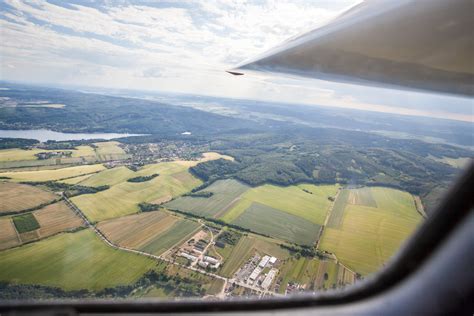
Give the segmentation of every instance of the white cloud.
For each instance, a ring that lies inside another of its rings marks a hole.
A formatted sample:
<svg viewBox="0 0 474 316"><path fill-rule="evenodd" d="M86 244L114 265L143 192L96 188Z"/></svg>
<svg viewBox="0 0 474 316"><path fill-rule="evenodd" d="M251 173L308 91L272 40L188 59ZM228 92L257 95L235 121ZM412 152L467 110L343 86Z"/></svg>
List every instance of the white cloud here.
<svg viewBox="0 0 474 316"><path fill-rule="evenodd" d="M369 109L373 101L369 103L347 98L344 86L339 91L335 85L321 82L246 76L241 78L231 76L224 72L242 61L265 51L287 39L309 29L339 13L344 8L359 0L263 0L255 1L233 0L193 0L158 6L143 5L148 1L109 1L107 6L91 6L72 4L61 6L44 1L5 0L0 5L1 51L2 68L1 79L27 81L143 89L163 90L235 97L300 102L353 107L363 105Z"/></svg>

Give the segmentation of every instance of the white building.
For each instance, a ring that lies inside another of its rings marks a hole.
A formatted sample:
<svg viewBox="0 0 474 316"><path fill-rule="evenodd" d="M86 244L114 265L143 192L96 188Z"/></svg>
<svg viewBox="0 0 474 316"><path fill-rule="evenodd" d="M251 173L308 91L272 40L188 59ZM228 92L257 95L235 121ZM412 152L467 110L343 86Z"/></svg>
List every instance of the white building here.
<svg viewBox="0 0 474 316"><path fill-rule="evenodd" d="M276 257L272 257L269 259L269 263L273 265L274 264L276 263L277 259Z"/></svg>
<svg viewBox="0 0 474 316"><path fill-rule="evenodd" d="M260 267L256 267L253 271L249 277L249 279L253 281L256 280L260 273L261 273L262 269Z"/></svg>
<svg viewBox="0 0 474 316"><path fill-rule="evenodd" d="M266 255L266 256L263 257L259 264L259 267L264 268L270 259L270 257Z"/></svg>
<svg viewBox="0 0 474 316"><path fill-rule="evenodd" d="M209 256L204 256L204 261L206 261L212 264L216 264L219 263L219 260L213 257Z"/></svg>
<svg viewBox="0 0 474 316"><path fill-rule="evenodd" d="M183 252L179 254L181 255L180 256L190 260L193 261L194 261L198 258L197 257L187 253Z"/></svg>
<svg viewBox="0 0 474 316"><path fill-rule="evenodd" d="M209 264L208 262L201 261L197 264L200 264L198 265L204 268L207 268Z"/></svg>
<svg viewBox="0 0 474 316"><path fill-rule="evenodd" d="M277 274L278 270L276 269L271 269L268 273L261 285L262 288L264 289L268 289L268 288L271 284L273 280Z"/></svg>

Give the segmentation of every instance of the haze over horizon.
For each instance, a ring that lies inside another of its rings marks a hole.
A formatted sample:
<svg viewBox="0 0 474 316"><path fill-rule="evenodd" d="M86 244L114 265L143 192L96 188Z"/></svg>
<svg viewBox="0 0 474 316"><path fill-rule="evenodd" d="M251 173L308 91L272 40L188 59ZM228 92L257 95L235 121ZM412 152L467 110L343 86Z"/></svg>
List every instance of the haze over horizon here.
<svg viewBox="0 0 474 316"><path fill-rule="evenodd" d="M358 2L354 0L286 1L267 0L263 1L198 1L153 3L149 1L55 1L31 1L5 0L0 5L0 21L2 42L0 80L45 84L54 84L187 93L204 95L339 107L409 115L443 118L473 122L473 99L416 92L386 89L278 76L253 76L235 77L223 72L243 61L269 49L290 37L311 29L335 16L346 8Z"/></svg>

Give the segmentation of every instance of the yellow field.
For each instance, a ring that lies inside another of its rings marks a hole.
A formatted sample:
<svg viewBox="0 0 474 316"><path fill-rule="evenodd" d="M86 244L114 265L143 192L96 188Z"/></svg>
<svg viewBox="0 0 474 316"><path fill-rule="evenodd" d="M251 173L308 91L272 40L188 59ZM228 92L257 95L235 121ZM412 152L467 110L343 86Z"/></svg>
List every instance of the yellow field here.
<svg viewBox="0 0 474 316"><path fill-rule="evenodd" d="M0 250L1 250L16 246L20 244L20 239L19 241L18 236L11 219L9 218L0 218Z"/></svg>
<svg viewBox="0 0 474 316"><path fill-rule="evenodd" d="M153 164L146 166L137 172L133 173L133 177L149 175L157 173L160 175L149 181L136 183L132 183L122 179L120 183L113 185L110 189L93 194L81 195L73 198L72 200L86 215L91 221L98 221L135 213L139 210L138 204L142 202L147 202L151 203L164 198L168 199L189 191L194 187L200 185L201 181L191 176L188 181L183 182L172 176L185 171L189 168L173 161L164 163ZM99 181L102 173L93 181ZM104 180L105 181L114 181L114 179Z"/></svg>
<svg viewBox="0 0 474 316"><path fill-rule="evenodd" d="M119 218L102 222L98 226L99 230L115 243L121 246L130 248L139 249L145 245L158 235L172 227L179 219L175 216L170 215L164 212L149 212L135 215L126 216Z"/></svg>
<svg viewBox="0 0 474 316"><path fill-rule="evenodd" d="M59 202L47 206L39 210L33 212L36 219L40 225L38 232L39 238L43 238L63 231L67 231L84 225L83 220L76 215L64 202Z"/></svg>
<svg viewBox="0 0 474 316"><path fill-rule="evenodd" d="M0 182L0 213L21 211L35 207L42 204L50 202L58 198L54 193L45 191L34 186L15 183L4 182Z"/></svg>
<svg viewBox="0 0 474 316"><path fill-rule="evenodd" d="M116 141L109 141L107 142L102 142L94 143L94 145L98 147L96 151L98 155L104 155L121 154L125 154L125 151L120 147L119 146L120 143Z"/></svg>
<svg viewBox="0 0 474 316"><path fill-rule="evenodd" d="M85 185L96 186L104 184L111 185L110 189L93 194L81 195L73 198L72 200L86 215L91 221L99 221L136 213L139 209L138 204L142 202L153 203L162 203L167 201L176 196L184 194L202 183L202 181L192 176L188 171L189 167L193 166L205 160L208 160L229 157L214 153L205 153L203 159L198 161L184 161L166 162L147 165L136 172L131 171L124 167L115 168L101 172L78 184ZM153 174L159 174L159 176L148 181L135 183L127 182L126 180L133 177L152 175Z"/></svg>
<svg viewBox="0 0 474 316"><path fill-rule="evenodd" d="M37 160L36 154L43 152L71 151L72 153L71 157L95 156L94 150L89 146L79 146L75 149L55 150L40 149L34 148L36 149L27 150L15 148L16 149L6 149L0 150L0 162L7 161L14 161L33 160Z"/></svg>
<svg viewBox="0 0 474 316"><path fill-rule="evenodd" d="M376 187L370 188L371 196L377 207L372 207L364 205L346 204L341 227L337 228L325 228L320 245L321 249L334 253L341 262L362 275L366 275L380 269L397 250L403 242L416 228L422 218L416 210L413 198L410 194L398 190ZM351 201L361 201L356 198Z"/></svg>
<svg viewBox="0 0 474 316"><path fill-rule="evenodd" d="M57 182L69 184L78 184L83 181L94 175L95 174L85 174L87 175L83 175L75 177L57 181Z"/></svg>
<svg viewBox="0 0 474 316"><path fill-rule="evenodd" d="M119 166L121 167L116 167L111 169L105 170L99 173L93 175L82 181L78 182L81 185L95 187L99 186L106 185L112 186L125 181L130 178L137 176L135 172L124 166Z"/></svg>
<svg viewBox="0 0 474 316"><path fill-rule="evenodd" d="M98 164L93 165L86 165L71 167L64 168L52 170L27 171L13 172L6 172L0 173L0 177L2 176L11 178L14 181L51 181L58 180L71 177L75 177L86 174L97 172L105 169L104 165Z"/></svg>

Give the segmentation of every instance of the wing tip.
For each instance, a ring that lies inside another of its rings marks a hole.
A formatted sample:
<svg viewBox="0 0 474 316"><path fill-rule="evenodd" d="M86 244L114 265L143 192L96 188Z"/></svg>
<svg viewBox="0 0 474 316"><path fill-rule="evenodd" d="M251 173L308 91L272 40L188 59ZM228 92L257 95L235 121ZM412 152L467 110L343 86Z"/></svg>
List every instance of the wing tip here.
<svg viewBox="0 0 474 316"><path fill-rule="evenodd" d="M244 75L244 73L231 70L227 70L226 72L235 76L239 76Z"/></svg>

